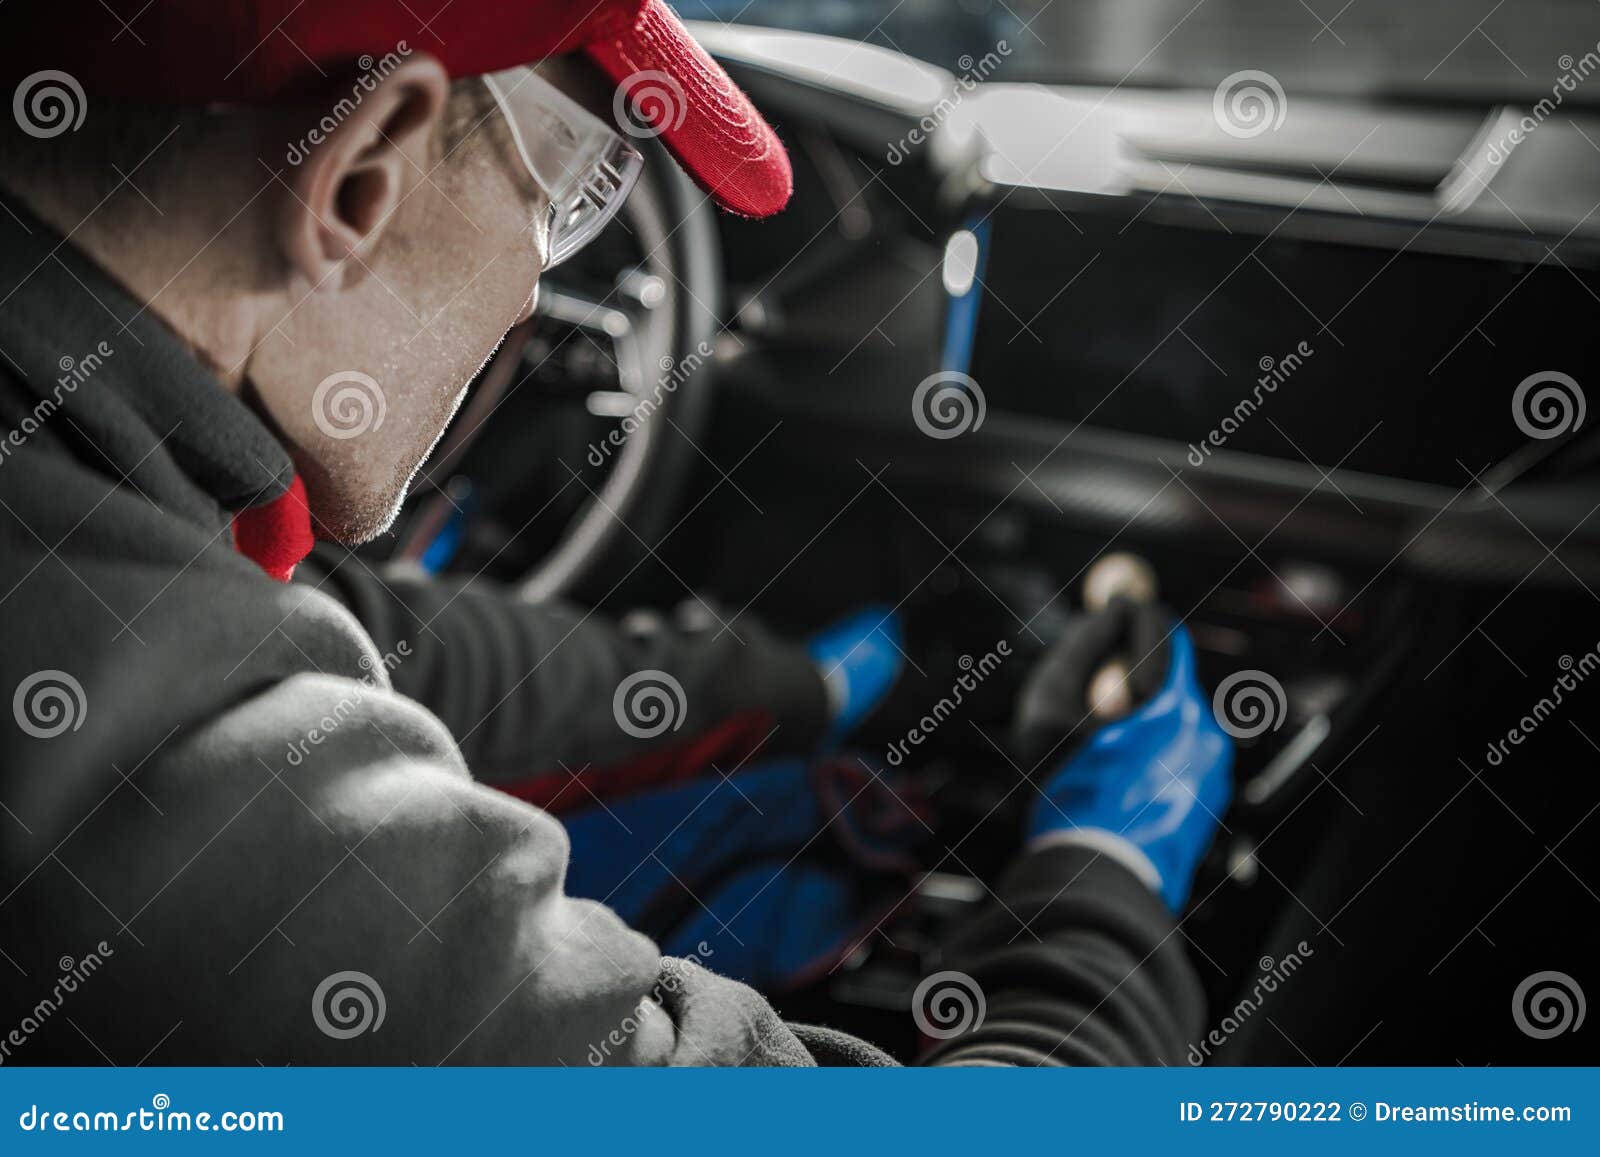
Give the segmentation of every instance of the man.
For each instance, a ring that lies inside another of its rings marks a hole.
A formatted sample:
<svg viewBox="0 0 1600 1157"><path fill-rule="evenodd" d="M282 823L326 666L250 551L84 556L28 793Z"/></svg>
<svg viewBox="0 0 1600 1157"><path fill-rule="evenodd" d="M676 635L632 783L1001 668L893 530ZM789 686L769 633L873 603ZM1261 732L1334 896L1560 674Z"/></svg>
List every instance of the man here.
<svg viewBox="0 0 1600 1157"><path fill-rule="evenodd" d="M684 98L662 123L662 140L719 205L751 216L777 212L789 195L790 168L775 134L658 0L445 5L427 24L390 1L159 2L112 18L99 2L9 4L0 43L17 126L0 141L0 427L0 591L7 635L0 676L14 710L0 721L0 923L7 1061L753 1064L884 1063L868 1043L782 1022L756 992L716 974L716 943L673 959L601 903L565 894L570 839L550 813L473 778L551 805L572 780L588 796L616 788L585 769L634 768L681 791L682 752L659 760L602 705L636 672L664 670L683 685L695 735L759 717L790 752L814 749L880 691L849 687L871 630L808 650L765 639L745 648L689 631L623 632L570 609L524 606L493 590L384 581L352 559L332 571L308 555L313 535L354 544L382 531L467 385L507 330L531 313L539 272L593 235L628 188L629 150L579 98L596 71L617 87L648 74ZM1020 711L1024 737L1040 763L1026 851L945 959L986 995L988 1019L932 1055L939 1063L1175 1062L1198 1029L1198 990L1170 926L1228 795L1229 746L1205 706L1186 633L1121 604L1076 626L1035 675ZM1098 732L1088 723L1087 683L1101 661L1132 650L1145 657L1135 712ZM359 440L329 419L355 389L374 410Z"/></svg>

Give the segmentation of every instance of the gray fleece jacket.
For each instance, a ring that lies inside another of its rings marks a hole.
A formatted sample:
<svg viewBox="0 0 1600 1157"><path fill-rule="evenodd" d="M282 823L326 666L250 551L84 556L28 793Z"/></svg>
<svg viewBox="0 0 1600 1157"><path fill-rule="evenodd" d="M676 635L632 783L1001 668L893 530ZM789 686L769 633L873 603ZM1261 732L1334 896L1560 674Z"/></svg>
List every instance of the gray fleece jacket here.
<svg viewBox="0 0 1600 1157"><path fill-rule="evenodd" d="M573 608L524 606L491 590L392 580L353 558L310 564L296 583L275 582L233 545L235 512L279 499L294 476L288 453L243 403L223 390L177 338L82 255L13 203L0 223L0 699L0 1005L0 1063L531 1063L754 1064L885 1063L881 1052L837 1034L785 1025L761 996L692 962L668 960L604 906L563 894L568 839L551 815L485 783L627 755L631 741L609 725L611 692L629 671L664 668L686 685L690 731L743 710L766 711L782 744L809 744L824 712L822 688L803 653L768 639L751 646L672 634L628 635ZM992 1013L987 1027L945 1046L942 1060L1152 1063L1181 1056L1201 1013L1197 987L1159 903L1124 869L1077 848L1028 857L999 888L1004 900L949 957L983 983Z"/></svg>

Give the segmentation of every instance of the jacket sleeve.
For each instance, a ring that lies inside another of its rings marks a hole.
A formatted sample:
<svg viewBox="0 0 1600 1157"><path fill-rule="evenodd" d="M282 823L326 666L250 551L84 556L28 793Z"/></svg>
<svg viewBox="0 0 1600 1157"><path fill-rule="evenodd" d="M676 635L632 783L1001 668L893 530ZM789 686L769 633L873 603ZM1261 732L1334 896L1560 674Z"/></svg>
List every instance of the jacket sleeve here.
<svg viewBox="0 0 1600 1157"><path fill-rule="evenodd" d="M757 994L691 961L669 960L601 903L566 896L567 835L548 813L474 781L441 722L393 689L381 658L344 609L306 589L270 588L257 576L230 573L219 588L191 574L169 580L166 572L76 563L86 582L108 591L121 573L125 617L149 601L137 629L116 639L83 610L57 630L33 634L34 658L0 658L0 674L14 682L48 653L85 672L76 729L28 734L6 713L0 793L8 811L0 861L0 1016L19 1031L3 1042L6 1063L673 1064L810 1064L810 1054ZM64 566L46 558L31 579L58 591L71 581ZM244 608L207 617L206 646L191 644L196 613Z"/></svg>
<svg viewBox="0 0 1600 1157"><path fill-rule="evenodd" d="M524 604L498 584L380 573L364 563L320 546L295 576L344 603L386 654L403 647L406 661L394 665L394 687L432 710L453 733L475 775L543 804L581 769L619 768L644 758L656 774L668 774L674 751L686 759L732 766L758 749L767 757L810 750L825 725L826 699L821 679L803 649L775 638L748 616L723 629L728 616L693 603L671 621L649 614L626 626L572 604Z"/></svg>
<svg viewBox="0 0 1600 1157"><path fill-rule="evenodd" d="M1172 918L1151 890L1121 864L1090 849L1064 845L1029 853L1009 871L983 914L963 927L944 953L943 967L965 975L956 979L970 1000L982 999L985 1016L973 1030L938 1044L921 1062L930 1065L1179 1065L1202 1029L1204 998ZM936 1010L929 1010L929 1020L938 1025Z"/></svg>

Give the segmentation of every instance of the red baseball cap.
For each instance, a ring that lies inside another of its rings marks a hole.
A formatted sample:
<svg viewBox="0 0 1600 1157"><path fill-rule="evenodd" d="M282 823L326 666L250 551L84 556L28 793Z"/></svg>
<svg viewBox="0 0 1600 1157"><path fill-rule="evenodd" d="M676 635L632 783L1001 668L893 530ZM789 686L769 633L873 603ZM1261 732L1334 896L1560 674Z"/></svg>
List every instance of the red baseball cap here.
<svg viewBox="0 0 1600 1157"><path fill-rule="evenodd" d="M723 208L756 218L776 213L786 204L792 188L792 170L781 142L747 97L693 39L663 0L311 0L38 0L19 11L15 2L0 11L0 64L9 85L45 70L67 73L86 93L183 104L284 102L326 95L342 74L356 76L391 51L424 52L436 57L453 77L480 75L566 53L585 53L613 80L639 120L649 125L698 184Z"/></svg>

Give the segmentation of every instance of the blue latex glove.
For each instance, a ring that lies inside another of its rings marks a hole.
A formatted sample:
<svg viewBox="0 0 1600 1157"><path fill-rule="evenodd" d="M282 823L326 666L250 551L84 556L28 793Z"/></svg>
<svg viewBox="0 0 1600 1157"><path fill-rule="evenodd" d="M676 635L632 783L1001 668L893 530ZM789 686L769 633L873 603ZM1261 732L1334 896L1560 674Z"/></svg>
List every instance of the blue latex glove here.
<svg viewBox="0 0 1600 1157"><path fill-rule="evenodd" d="M829 698L830 718L823 748L834 749L885 699L903 668L903 629L898 612L886 605L869 605L811 637L807 649L823 678Z"/></svg>
<svg viewBox="0 0 1600 1157"><path fill-rule="evenodd" d="M1044 797L1035 801L1029 821L1030 843L1067 839L1105 846L1106 835L1133 847L1148 865L1147 879L1174 913L1182 908L1204 853L1212 841L1231 796L1232 741L1215 720L1207 696L1197 680L1193 644L1187 630L1179 624L1169 637L1170 659L1164 680L1147 700L1123 718L1100 727L1066 762L1039 783ZM1135 615L1155 612L1123 606L1112 614Z"/></svg>

